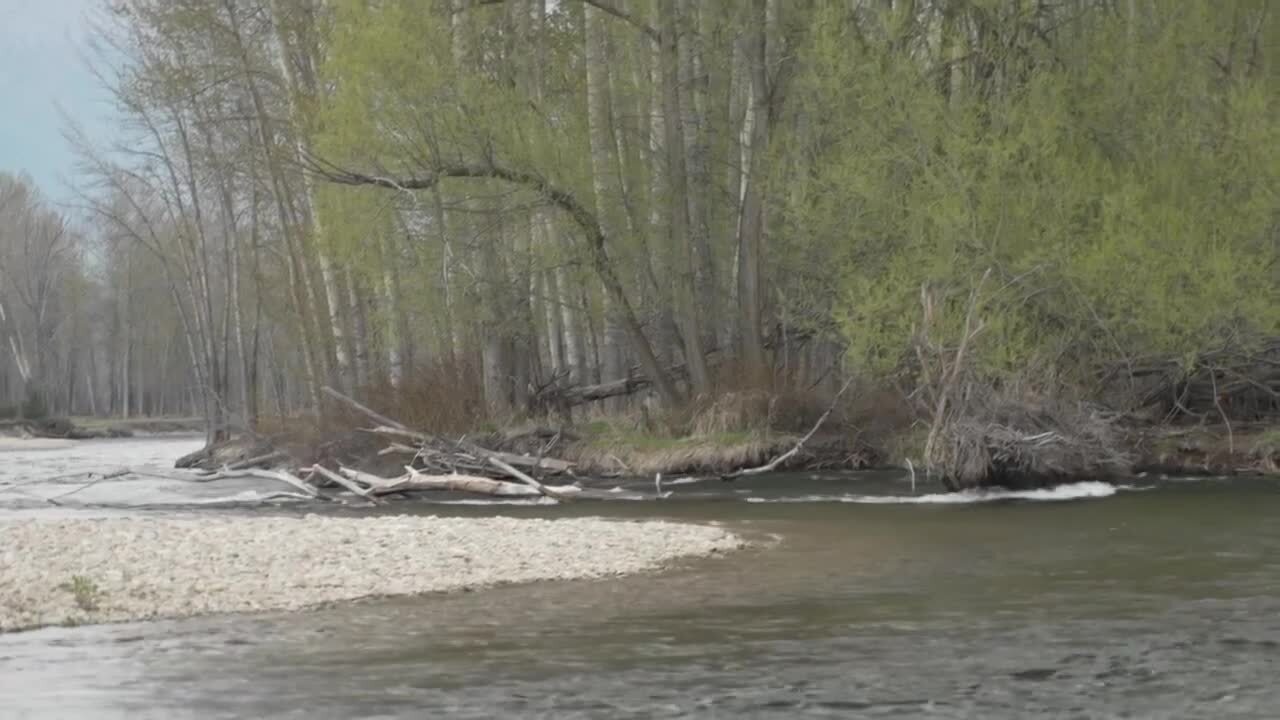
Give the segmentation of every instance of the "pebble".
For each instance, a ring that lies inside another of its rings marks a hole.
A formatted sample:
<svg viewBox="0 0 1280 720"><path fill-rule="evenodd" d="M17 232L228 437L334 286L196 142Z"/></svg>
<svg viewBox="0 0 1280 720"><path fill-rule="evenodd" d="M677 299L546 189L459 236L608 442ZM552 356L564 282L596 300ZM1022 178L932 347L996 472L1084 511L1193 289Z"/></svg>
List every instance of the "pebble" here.
<svg viewBox="0 0 1280 720"><path fill-rule="evenodd" d="M718 527L657 521L630 522L602 519L447 518L414 516L339 518L310 514L303 517L253 517L37 519L0 522L0 632L48 626L180 617L210 613L292 610L362 598L470 589L504 583L598 577L653 570L677 558L715 554L743 546L740 538Z"/></svg>

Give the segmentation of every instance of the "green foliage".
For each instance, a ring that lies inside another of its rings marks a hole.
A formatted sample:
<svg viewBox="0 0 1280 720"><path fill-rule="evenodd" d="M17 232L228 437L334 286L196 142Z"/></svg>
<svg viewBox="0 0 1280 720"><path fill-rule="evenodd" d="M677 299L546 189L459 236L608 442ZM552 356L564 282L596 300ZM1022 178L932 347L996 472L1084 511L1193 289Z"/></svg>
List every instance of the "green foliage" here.
<svg viewBox="0 0 1280 720"><path fill-rule="evenodd" d="M1228 71L1211 59L1230 56L1240 28L1219 2L1169 3L1135 29L1122 17L1094 10L1076 22L1090 24L1090 33L1061 31L1043 39L1018 36L1022 16L998 16L992 32L1017 49L992 57L991 76L923 63L901 43L891 22L880 26L831 6L815 12L797 83L794 112L813 127L810 134L788 144L792 158L778 166L788 188L782 207L787 232L826 252L839 271L832 277L840 298L833 310L848 336L853 356L864 367L882 373L899 365L921 321L921 286L942 297L938 325L953 344L960 331L970 292L987 268L994 274L982 293L980 311L987 325L979 357L984 369L998 373L1050 358L1081 366L1122 356L1152 354L1191 357L1229 337L1280 332L1280 269L1277 265L1277 191L1280 186L1280 100L1274 71L1248 71L1245 59ZM1276 35L1274 18L1261 31Z"/></svg>
<svg viewBox="0 0 1280 720"><path fill-rule="evenodd" d="M72 594L78 608L86 612L95 611L99 608L103 593L97 584L90 578L80 575L73 575L69 581L59 586L64 590Z"/></svg>

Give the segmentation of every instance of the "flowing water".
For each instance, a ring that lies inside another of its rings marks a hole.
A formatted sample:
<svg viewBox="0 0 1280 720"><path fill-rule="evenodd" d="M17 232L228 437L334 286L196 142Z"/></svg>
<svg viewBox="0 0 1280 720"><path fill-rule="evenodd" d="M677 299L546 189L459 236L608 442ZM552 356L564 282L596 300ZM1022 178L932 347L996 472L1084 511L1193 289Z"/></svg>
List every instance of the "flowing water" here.
<svg viewBox="0 0 1280 720"><path fill-rule="evenodd" d="M1039 493L954 496L912 494L908 480L893 474L840 475L778 475L731 483L668 483L666 500L560 506L417 506L411 511L458 515L564 516L582 514L720 522L758 541L755 548L726 557L687 562L661 573L617 579L503 587L468 593L368 602L297 614L271 614L44 630L0 636L0 718L235 718L608 717L1271 718L1280 714L1280 482L1259 479L1171 481L1119 488L1092 482ZM42 473L39 461L27 461L25 473Z"/></svg>

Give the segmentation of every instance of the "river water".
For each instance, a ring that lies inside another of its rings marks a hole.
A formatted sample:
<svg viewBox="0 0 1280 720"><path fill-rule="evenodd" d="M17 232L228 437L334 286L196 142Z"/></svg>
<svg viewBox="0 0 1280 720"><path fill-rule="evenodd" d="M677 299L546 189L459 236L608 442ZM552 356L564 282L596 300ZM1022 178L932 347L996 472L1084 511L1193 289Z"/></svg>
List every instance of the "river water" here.
<svg viewBox="0 0 1280 720"><path fill-rule="evenodd" d="M692 561L662 573L618 579L511 586L468 593L377 601L306 612L40 630L0 636L0 718L237 718L606 717L1268 718L1280 716L1280 484L1273 479L1166 481L1116 488L1093 482L1030 495L932 497L895 474L864 473L840 475L782 475L739 481L666 484L667 500L560 506L415 505L413 511L455 515L508 514L545 517L586 514L721 522L757 541L755 548L726 557ZM167 450L135 441L131 452L159 463ZM36 475L42 463L26 458L24 473Z"/></svg>

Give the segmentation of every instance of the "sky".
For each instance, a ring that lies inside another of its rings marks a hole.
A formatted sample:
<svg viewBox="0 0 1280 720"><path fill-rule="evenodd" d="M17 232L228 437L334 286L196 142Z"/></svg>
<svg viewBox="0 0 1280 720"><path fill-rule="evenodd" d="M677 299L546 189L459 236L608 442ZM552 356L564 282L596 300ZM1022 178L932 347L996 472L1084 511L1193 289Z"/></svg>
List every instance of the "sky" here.
<svg viewBox="0 0 1280 720"><path fill-rule="evenodd" d="M67 183L74 181L75 157L62 135L63 122L57 110L58 105L77 120L94 139L109 136L110 124L107 106L93 76L84 63L89 31L86 15L103 0L0 0L0 171L29 173L47 196L56 201L71 198Z"/></svg>

